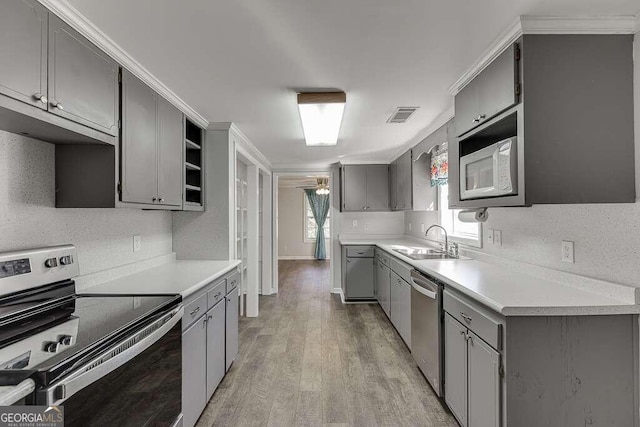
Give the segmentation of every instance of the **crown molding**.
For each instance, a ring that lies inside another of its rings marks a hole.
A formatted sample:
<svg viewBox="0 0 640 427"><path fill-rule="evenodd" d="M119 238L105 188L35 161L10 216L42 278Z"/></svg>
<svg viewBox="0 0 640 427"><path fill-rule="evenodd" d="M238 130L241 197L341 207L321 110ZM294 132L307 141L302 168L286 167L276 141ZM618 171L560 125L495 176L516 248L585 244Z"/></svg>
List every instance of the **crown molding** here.
<svg viewBox="0 0 640 427"><path fill-rule="evenodd" d="M236 137L236 150L240 151L241 154L266 172L271 173L273 166L269 160L233 122L211 122L207 128L210 131L227 131L234 134Z"/></svg>
<svg viewBox="0 0 640 427"><path fill-rule="evenodd" d="M528 16L524 15L519 17L501 34L495 40L480 56L478 60L468 69L448 89L450 94L454 96L490 64L495 59L520 37L525 34L553 34L557 35L566 34L634 34L640 30L640 16L571 17L556 17Z"/></svg>
<svg viewBox="0 0 640 427"><path fill-rule="evenodd" d="M392 163L394 161L407 151L415 146L449 121L454 118L454 106L451 105L439 115L426 127L419 132L411 139L402 146L388 161L388 163Z"/></svg>
<svg viewBox="0 0 640 427"><path fill-rule="evenodd" d="M82 14L66 0L37 0L44 6L106 53L113 59L183 112L191 120L203 128L207 128L209 122L158 79Z"/></svg>

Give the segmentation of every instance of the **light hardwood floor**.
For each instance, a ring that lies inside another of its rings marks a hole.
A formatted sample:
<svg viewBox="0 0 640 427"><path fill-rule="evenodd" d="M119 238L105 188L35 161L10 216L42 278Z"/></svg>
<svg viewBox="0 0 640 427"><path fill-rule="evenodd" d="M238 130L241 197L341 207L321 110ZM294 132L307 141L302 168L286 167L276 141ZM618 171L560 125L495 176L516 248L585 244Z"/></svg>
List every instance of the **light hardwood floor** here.
<svg viewBox="0 0 640 427"><path fill-rule="evenodd" d="M320 426L324 425L343 426L457 426L456 422L439 401L416 366L407 348L377 304L342 305L338 296L322 290L330 278L328 262L310 261L281 261L279 295L260 297L260 317L251 319L243 318L240 322L240 347L237 359L209 403L197 426Z"/></svg>

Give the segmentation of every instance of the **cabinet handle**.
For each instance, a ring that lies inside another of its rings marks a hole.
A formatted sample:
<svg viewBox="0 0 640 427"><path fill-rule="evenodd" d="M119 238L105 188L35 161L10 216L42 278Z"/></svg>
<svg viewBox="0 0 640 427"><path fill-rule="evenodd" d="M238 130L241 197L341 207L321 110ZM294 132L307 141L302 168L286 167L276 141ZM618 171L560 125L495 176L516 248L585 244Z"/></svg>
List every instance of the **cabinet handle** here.
<svg viewBox="0 0 640 427"><path fill-rule="evenodd" d="M467 335L466 339L468 343L472 345L474 344L473 337L471 335Z"/></svg>
<svg viewBox="0 0 640 427"><path fill-rule="evenodd" d="M460 312L461 317L466 321L466 322L471 323L472 319L471 317L462 312Z"/></svg>
<svg viewBox="0 0 640 427"><path fill-rule="evenodd" d="M221 296L221 292L218 292L218 293L214 295L215 300L216 299L220 297Z"/></svg>
<svg viewBox="0 0 640 427"><path fill-rule="evenodd" d="M482 114L472 120L473 123L478 123L486 118L486 115L484 114Z"/></svg>
<svg viewBox="0 0 640 427"><path fill-rule="evenodd" d="M193 316L199 312L200 311L200 307L195 307L197 308L193 310L190 314L192 316Z"/></svg>
<svg viewBox="0 0 640 427"><path fill-rule="evenodd" d="M156 196L155 198L154 196L152 199L153 202L156 202L157 200Z"/></svg>
<svg viewBox="0 0 640 427"><path fill-rule="evenodd" d="M212 319L212 315L208 315L207 318L207 320L211 320Z"/></svg>
<svg viewBox="0 0 640 427"><path fill-rule="evenodd" d="M163 198L159 198L159 202L163 202L166 200Z"/></svg>
<svg viewBox="0 0 640 427"><path fill-rule="evenodd" d="M35 95L34 93L34 99L38 100L39 101L44 104L46 104L48 101L47 97L44 95L40 93L36 93Z"/></svg>
<svg viewBox="0 0 640 427"><path fill-rule="evenodd" d="M64 109L63 105L59 102L56 102L51 104L54 108L61 110L65 110Z"/></svg>
<svg viewBox="0 0 640 427"><path fill-rule="evenodd" d="M205 327L207 323L207 319L208 320L206 316L205 316L203 320L203 327Z"/></svg>
<svg viewBox="0 0 640 427"><path fill-rule="evenodd" d="M461 333L459 334L463 336L463 340L464 338L466 342L467 341L467 337L466 332L461 330L462 331L458 331Z"/></svg>

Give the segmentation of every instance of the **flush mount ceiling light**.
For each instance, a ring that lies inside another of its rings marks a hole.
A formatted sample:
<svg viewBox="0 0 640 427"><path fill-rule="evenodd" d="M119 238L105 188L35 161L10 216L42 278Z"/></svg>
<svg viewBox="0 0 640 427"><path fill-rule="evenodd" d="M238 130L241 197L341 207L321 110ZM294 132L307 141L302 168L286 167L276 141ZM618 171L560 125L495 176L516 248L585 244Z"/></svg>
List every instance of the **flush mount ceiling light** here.
<svg viewBox="0 0 640 427"><path fill-rule="evenodd" d="M326 178L318 178L317 181L318 185L316 190L316 194L321 195L325 195L329 194L328 179Z"/></svg>
<svg viewBox="0 0 640 427"><path fill-rule="evenodd" d="M298 105L304 133L306 146L331 146L337 144L338 137L343 116L346 99L346 94L343 92L321 92L317 93L298 93Z"/></svg>

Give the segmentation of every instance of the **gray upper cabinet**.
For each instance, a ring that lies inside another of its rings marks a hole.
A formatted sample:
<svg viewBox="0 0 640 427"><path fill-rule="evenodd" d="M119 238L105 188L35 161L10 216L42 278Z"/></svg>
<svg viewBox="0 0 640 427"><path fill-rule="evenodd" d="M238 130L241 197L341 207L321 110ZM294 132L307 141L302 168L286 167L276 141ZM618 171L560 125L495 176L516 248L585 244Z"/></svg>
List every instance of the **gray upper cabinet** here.
<svg viewBox="0 0 640 427"><path fill-rule="evenodd" d="M183 113L161 97L158 97L159 131L158 154L158 198L160 203L165 205L180 206L182 203L183 146L182 142L183 136Z"/></svg>
<svg viewBox="0 0 640 427"><path fill-rule="evenodd" d="M413 191L412 177L413 169L412 154L411 150L409 150L393 162L390 167L390 172L388 184L390 191L391 210L396 211L411 210L413 207L413 199L412 195Z"/></svg>
<svg viewBox="0 0 640 427"><path fill-rule="evenodd" d="M157 94L141 81L128 72L123 71L122 82L122 118L123 122L121 152L121 169L122 181L121 200L125 202L151 204L155 203L157 199L158 182L157 169L158 164L157 147Z"/></svg>
<svg viewBox="0 0 640 427"><path fill-rule="evenodd" d="M54 15L49 14L48 92L49 112L111 135L118 135L118 81L119 65L107 55Z"/></svg>
<svg viewBox="0 0 640 427"><path fill-rule="evenodd" d="M342 211L350 212L367 211L389 211L389 169L388 165L346 165L342 167L341 183L342 185Z"/></svg>
<svg viewBox="0 0 640 427"><path fill-rule="evenodd" d="M47 102L47 10L35 0L13 0L3 2L0 17L0 51L4 57L0 64L0 93L46 110Z"/></svg>
<svg viewBox="0 0 640 427"><path fill-rule="evenodd" d="M474 128L517 103L519 95L518 82L518 63L520 54L518 44L512 44L490 64L473 80L456 95L455 99L457 134L458 136Z"/></svg>
<svg viewBox="0 0 640 427"><path fill-rule="evenodd" d="M183 159L183 117L181 112L175 108L129 72L123 70L122 81L122 118L123 126L121 140L121 185L121 202L153 205L161 207L180 207L182 203Z"/></svg>
<svg viewBox="0 0 640 427"><path fill-rule="evenodd" d="M390 164L389 169L389 186L388 184L390 195L390 209L393 211L397 210L398 203L397 182L397 173L398 169L397 160Z"/></svg>

